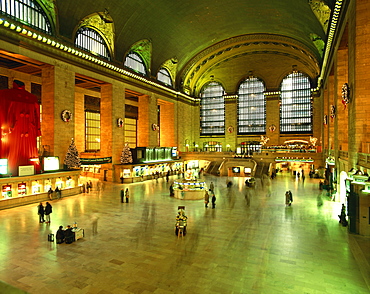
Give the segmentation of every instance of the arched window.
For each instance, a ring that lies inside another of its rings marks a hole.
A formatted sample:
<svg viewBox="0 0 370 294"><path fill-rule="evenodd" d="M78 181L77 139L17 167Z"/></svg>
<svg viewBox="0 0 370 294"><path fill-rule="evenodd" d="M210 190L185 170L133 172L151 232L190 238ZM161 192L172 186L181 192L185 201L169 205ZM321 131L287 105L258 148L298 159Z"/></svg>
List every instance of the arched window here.
<svg viewBox="0 0 370 294"><path fill-rule="evenodd" d="M30 0L0 0L0 10L1 14L5 15L28 26L41 31L50 35L52 34L51 30L51 26L49 21L45 13L38 3L34 1Z"/></svg>
<svg viewBox="0 0 370 294"><path fill-rule="evenodd" d="M262 134L266 132L266 101L264 93L265 89L264 83L256 77L249 77L244 81L240 84L238 92L238 134Z"/></svg>
<svg viewBox="0 0 370 294"><path fill-rule="evenodd" d="M167 69L163 68L161 68L158 72L157 76L157 80L167 85L172 87L172 79Z"/></svg>
<svg viewBox="0 0 370 294"><path fill-rule="evenodd" d="M110 56L108 48L105 41L99 33L93 29L88 27L82 27L77 30L75 41L75 45L79 48L86 51L103 58L110 60Z"/></svg>
<svg viewBox="0 0 370 294"><path fill-rule="evenodd" d="M280 122L280 133L312 133L312 116L311 93L311 86L309 78L302 73L298 72L293 72L284 78L281 84Z"/></svg>
<svg viewBox="0 0 370 294"><path fill-rule="evenodd" d="M221 84L215 82L211 82L204 87L201 92L201 96L200 123L201 135L225 135L225 104L223 96L225 92Z"/></svg>
<svg viewBox="0 0 370 294"><path fill-rule="evenodd" d="M141 75L146 75L146 70L143 59L140 56L140 55L135 52L130 52L126 57L124 64L124 66L125 66L133 70L138 73L143 74Z"/></svg>

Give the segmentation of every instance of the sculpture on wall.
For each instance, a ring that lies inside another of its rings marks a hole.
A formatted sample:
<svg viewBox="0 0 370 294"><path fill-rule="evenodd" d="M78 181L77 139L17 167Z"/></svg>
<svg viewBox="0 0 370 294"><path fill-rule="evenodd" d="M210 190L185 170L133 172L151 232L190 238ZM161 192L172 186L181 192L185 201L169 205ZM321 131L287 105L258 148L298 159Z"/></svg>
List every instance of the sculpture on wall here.
<svg viewBox="0 0 370 294"><path fill-rule="evenodd" d="M38 102L37 97L25 90L24 82L14 80L12 89L0 90L0 117L1 133L0 158L8 158L8 172L13 175L18 175L18 167L26 165L35 165L35 171L39 170L38 154L37 147L37 137L41 136L40 125L40 108ZM36 159L36 161L32 161L29 159Z"/></svg>

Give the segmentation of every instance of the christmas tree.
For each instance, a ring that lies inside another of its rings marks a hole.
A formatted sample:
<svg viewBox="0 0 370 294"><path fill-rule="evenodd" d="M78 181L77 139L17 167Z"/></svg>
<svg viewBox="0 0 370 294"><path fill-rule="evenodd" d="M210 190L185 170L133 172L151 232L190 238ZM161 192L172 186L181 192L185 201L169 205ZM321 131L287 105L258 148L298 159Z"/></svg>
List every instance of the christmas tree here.
<svg viewBox="0 0 370 294"><path fill-rule="evenodd" d="M122 151L120 161L123 164L128 163L132 163L133 161L132 154L129 147L128 143L126 143Z"/></svg>
<svg viewBox="0 0 370 294"><path fill-rule="evenodd" d="M75 168L79 168L81 165L81 164L78 151L73 139L73 137L64 160L64 165L69 169Z"/></svg>

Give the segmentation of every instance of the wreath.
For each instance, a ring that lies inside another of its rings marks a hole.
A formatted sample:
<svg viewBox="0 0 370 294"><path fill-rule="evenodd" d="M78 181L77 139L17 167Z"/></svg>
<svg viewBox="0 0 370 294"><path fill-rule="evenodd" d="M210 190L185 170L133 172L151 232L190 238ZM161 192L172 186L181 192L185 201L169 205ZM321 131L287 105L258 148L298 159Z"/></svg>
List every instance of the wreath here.
<svg viewBox="0 0 370 294"><path fill-rule="evenodd" d="M269 131L272 132L274 132L276 130L276 126L274 125L270 125L269 127Z"/></svg>
<svg viewBox="0 0 370 294"><path fill-rule="evenodd" d="M123 127L123 123L124 123L122 118L118 118L117 121L117 126L119 127Z"/></svg>
<svg viewBox="0 0 370 294"><path fill-rule="evenodd" d="M227 130L230 134L231 133L234 131L234 128L231 126L229 126Z"/></svg>
<svg viewBox="0 0 370 294"><path fill-rule="evenodd" d="M61 117L64 122L68 122L72 120L72 112L68 110L63 110L61 114Z"/></svg>
<svg viewBox="0 0 370 294"><path fill-rule="evenodd" d="M332 120L335 118L336 114L336 107L333 105L331 105L330 108L330 116Z"/></svg>
<svg viewBox="0 0 370 294"><path fill-rule="evenodd" d="M350 92L349 87L347 83L345 83L342 87L342 103L346 109L346 105L350 102Z"/></svg>

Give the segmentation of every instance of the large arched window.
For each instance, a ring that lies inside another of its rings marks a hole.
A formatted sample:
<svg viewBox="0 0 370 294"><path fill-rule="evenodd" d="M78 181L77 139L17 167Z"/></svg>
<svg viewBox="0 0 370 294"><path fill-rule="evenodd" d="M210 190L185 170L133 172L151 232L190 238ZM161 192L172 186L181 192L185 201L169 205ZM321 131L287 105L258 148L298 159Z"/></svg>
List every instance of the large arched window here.
<svg viewBox="0 0 370 294"><path fill-rule="evenodd" d="M105 41L99 33L93 29L88 27L82 27L77 31L75 41L75 45L79 48L86 51L103 58L110 60L110 56L108 48Z"/></svg>
<svg viewBox="0 0 370 294"><path fill-rule="evenodd" d="M312 133L312 116L311 93L311 86L309 78L302 73L298 72L293 72L284 78L281 84L280 122L280 133Z"/></svg>
<svg viewBox="0 0 370 294"><path fill-rule="evenodd" d="M45 13L36 1L28 0L0 0L0 13L15 20L25 24L33 28L41 31L50 35L52 34L51 27L50 23Z"/></svg>
<svg viewBox="0 0 370 294"><path fill-rule="evenodd" d="M144 62L140 55L135 52L130 52L126 57L124 64L124 66L125 66L133 70L138 73L143 74L141 75L146 75L147 72L145 67Z"/></svg>
<svg viewBox="0 0 370 294"><path fill-rule="evenodd" d="M249 77L244 81L240 84L238 92L238 134L262 134L266 132L266 101L264 93L265 89L264 83L256 77Z"/></svg>
<svg viewBox="0 0 370 294"><path fill-rule="evenodd" d="M225 135L225 104L223 96L225 92L221 84L215 82L211 82L204 87L201 92L201 96L200 123L201 135Z"/></svg>
<svg viewBox="0 0 370 294"><path fill-rule="evenodd" d="M170 74L167 69L163 68L161 68L158 72L157 76L157 80L165 84L165 85L172 86L172 79Z"/></svg>

